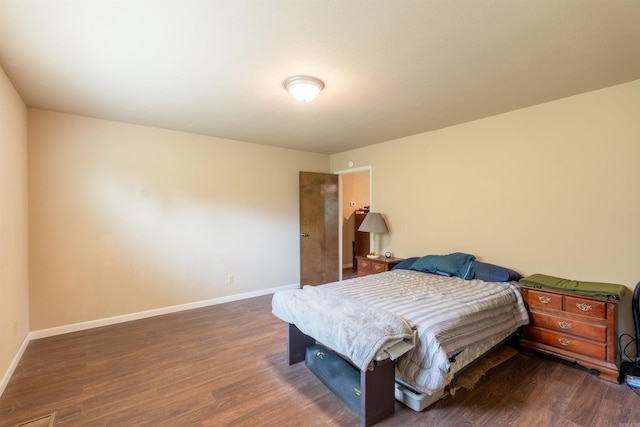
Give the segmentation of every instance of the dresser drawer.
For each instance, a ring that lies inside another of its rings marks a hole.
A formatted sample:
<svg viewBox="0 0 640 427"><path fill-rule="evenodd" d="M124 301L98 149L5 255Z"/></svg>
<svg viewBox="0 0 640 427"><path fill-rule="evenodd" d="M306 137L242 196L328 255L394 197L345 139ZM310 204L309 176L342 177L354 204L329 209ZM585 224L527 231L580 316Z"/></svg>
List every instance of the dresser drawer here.
<svg viewBox="0 0 640 427"><path fill-rule="evenodd" d="M572 336L553 332L535 327L529 327L527 333L531 339L537 342L575 353L577 353L597 359L606 359L606 345L602 344L593 343L576 338Z"/></svg>
<svg viewBox="0 0 640 427"><path fill-rule="evenodd" d="M357 272L359 277L365 276L371 274L376 274L389 271L396 265L404 260L400 258L377 258L371 259L367 257L363 256L357 256Z"/></svg>
<svg viewBox="0 0 640 427"><path fill-rule="evenodd" d="M365 259L358 259L357 268L358 275L364 275L371 274L372 272L371 267L372 263L369 261Z"/></svg>
<svg viewBox="0 0 640 427"><path fill-rule="evenodd" d="M606 303L602 301L596 301L588 299L584 299L577 297L565 296L565 311L601 319L605 319L605 307Z"/></svg>
<svg viewBox="0 0 640 427"><path fill-rule="evenodd" d="M387 271L387 268L386 264L374 263L371 266L371 271L374 273L378 273L382 272Z"/></svg>
<svg viewBox="0 0 640 427"><path fill-rule="evenodd" d="M526 294L526 299L528 304L532 307L536 306L541 307L552 309L562 310L562 295L552 294L533 290L529 290Z"/></svg>
<svg viewBox="0 0 640 427"><path fill-rule="evenodd" d="M554 330L563 334L568 334L603 343L606 343L607 335L607 330L606 326L602 325L593 324L581 321L539 312L532 311L530 314L530 325Z"/></svg>
<svg viewBox="0 0 640 427"><path fill-rule="evenodd" d="M383 261L384 262L376 261L371 261L368 259L358 258L358 266L357 270L359 276L362 276L371 274L375 274L387 271L387 264Z"/></svg>

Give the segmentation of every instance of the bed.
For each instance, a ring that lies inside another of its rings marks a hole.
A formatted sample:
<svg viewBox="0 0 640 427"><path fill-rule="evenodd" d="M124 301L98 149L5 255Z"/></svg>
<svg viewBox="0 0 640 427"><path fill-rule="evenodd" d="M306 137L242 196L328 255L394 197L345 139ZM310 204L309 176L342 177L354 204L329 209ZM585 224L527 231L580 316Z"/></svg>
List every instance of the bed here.
<svg viewBox="0 0 640 427"><path fill-rule="evenodd" d="M466 256L462 265L457 261L454 268L449 268L450 257L443 269L440 258L434 265L423 257L391 271L318 286L274 293L272 305L274 315L288 323L288 359L290 364L305 360L307 349L319 343L339 355L360 371L360 410L356 410L363 425L370 425L391 414L394 409L394 399L410 404L417 392L429 404L437 399L459 371L515 333L520 327L528 323L528 315L515 280L489 281L476 278L475 267L479 265L472 256Z"/></svg>

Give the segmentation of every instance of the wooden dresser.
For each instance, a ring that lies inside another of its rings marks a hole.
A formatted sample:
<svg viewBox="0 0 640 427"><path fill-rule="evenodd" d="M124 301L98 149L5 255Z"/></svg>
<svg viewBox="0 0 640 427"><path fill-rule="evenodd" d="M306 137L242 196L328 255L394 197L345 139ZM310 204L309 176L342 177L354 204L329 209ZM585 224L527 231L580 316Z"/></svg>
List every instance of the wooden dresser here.
<svg viewBox="0 0 640 427"><path fill-rule="evenodd" d="M358 277L389 271L397 264L405 259L399 258L391 258L387 259L384 257L374 259L370 259L365 256L357 256L357 269Z"/></svg>
<svg viewBox="0 0 640 427"><path fill-rule="evenodd" d="M524 300L530 315L530 324L524 328L524 336L520 346L526 351L535 351L556 356L579 364L589 369L599 370L601 378L618 384L619 371L616 365L617 343L616 322L617 300L605 301L575 294L547 289L533 288L521 285Z"/></svg>

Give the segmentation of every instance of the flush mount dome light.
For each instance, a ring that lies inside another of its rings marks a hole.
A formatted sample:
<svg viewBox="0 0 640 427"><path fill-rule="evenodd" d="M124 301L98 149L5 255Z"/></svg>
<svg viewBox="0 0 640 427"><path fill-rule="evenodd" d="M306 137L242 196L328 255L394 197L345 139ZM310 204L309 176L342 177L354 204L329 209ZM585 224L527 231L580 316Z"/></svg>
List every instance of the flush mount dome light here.
<svg viewBox="0 0 640 427"><path fill-rule="evenodd" d="M283 86L290 92L293 97L302 102L312 101L324 87L324 83L320 80L314 77L306 76L293 76L288 78L283 82Z"/></svg>

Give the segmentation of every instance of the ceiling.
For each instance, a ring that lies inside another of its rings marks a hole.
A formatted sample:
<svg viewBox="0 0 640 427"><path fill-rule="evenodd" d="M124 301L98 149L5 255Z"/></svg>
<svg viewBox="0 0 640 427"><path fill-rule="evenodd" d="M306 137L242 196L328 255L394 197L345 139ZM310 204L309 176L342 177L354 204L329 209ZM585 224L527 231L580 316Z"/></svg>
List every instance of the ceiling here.
<svg viewBox="0 0 640 427"><path fill-rule="evenodd" d="M0 0L0 65L29 107L327 154L334 153L433 130L625 82L640 79L640 0L163 0ZM324 81L325 87L316 100L303 104L295 100L283 89L282 81L294 74L312 75Z"/></svg>

